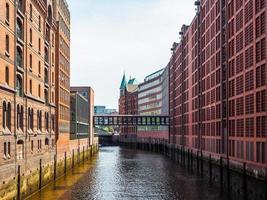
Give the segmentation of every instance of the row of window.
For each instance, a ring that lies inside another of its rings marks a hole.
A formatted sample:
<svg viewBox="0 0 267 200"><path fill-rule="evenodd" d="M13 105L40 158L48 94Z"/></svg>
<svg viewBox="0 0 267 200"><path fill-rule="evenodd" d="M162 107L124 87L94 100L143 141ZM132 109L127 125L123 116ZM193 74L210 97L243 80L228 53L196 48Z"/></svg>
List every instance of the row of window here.
<svg viewBox="0 0 267 200"><path fill-rule="evenodd" d="M7 131L11 132L12 120L12 109L11 104L10 102L6 103L4 100L3 104L2 113L2 125L4 130ZM23 106L19 105L17 105L16 112L16 118L17 130L19 130L23 131L24 127L24 110ZM49 120L49 113L45 111L44 115L45 121L45 130L49 132L49 123L51 123L51 127L52 131L55 131L55 116L53 115L52 114ZM34 111L32 108L28 108L28 117L27 115L28 123L28 130L34 131L34 115L35 117ZM36 119L36 124L37 130L42 131L42 127L43 117L42 111L38 110L36 114L37 120Z"/></svg>

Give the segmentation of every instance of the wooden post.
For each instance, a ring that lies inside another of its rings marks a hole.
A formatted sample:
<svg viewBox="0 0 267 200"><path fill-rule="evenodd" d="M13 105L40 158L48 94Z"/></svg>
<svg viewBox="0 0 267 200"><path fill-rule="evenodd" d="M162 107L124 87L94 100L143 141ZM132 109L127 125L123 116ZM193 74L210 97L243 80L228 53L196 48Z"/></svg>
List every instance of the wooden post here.
<svg viewBox="0 0 267 200"><path fill-rule="evenodd" d="M72 151L72 168L74 168L74 148Z"/></svg>
<svg viewBox="0 0 267 200"><path fill-rule="evenodd" d="M221 192L223 189L223 159L224 158L220 157L220 186Z"/></svg>
<svg viewBox="0 0 267 200"><path fill-rule="evenodd" d="M246 163L243 163L243 199L246 200L247 200L247 183L246 168Z"/></svg>
<svg viewBox="0 0 267 200"><path fill-rule="evenodd" d="M67 163L66 152L64 152L64 174L66 174L67 170Z"/></svg>
<svg viewBox="0 0 267 200"><path fill-rule="evenodd" d="M17 177L18 175L17 180L17 200L20 200L20 192L21 178L21 167L22 166L18 165L18 172L16 173L18 173Z"/></svg>
<svg viewBox="0 0 267 200"><path fill-rule="evenodd" d="M209 181L211 185L212 183L212 166L211 153L209 156Z"/></svg>
<svg viewBox="0 0 267 200"><path fill-rule="evenodd" d="M42 187L42 159L40 159L39 164L39 191Z"/></svg>
<svg viewBox="0 0 267 200"><path fill-rule="evenodd" d="M57 166L57 158L55 153L54 158L54 180L56 180L57 172L57 168L56 170Z"/></svg>

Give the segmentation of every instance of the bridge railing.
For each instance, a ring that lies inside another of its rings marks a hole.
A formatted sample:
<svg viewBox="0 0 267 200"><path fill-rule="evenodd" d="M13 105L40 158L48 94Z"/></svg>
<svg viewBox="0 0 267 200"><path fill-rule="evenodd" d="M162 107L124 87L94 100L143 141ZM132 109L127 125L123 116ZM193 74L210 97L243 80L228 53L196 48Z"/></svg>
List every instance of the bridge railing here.
<svg viewBox="0 0 267 200"><path fill-rule="evenodd" d="M157 116L149 116L131 115L118 115L114 116L94 116L94 126L169 126L170 124L170 120L169 116L165 116L161 115Z"/></svg>

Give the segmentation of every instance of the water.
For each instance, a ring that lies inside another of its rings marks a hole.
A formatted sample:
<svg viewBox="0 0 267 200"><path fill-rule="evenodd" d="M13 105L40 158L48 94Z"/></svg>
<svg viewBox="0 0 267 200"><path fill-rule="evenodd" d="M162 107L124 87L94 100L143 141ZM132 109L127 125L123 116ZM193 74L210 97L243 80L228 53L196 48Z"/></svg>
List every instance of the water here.
<svg viewBox="0 0 267 200"><path fill-rule="evenodd" d="M81 164L65 177L63 177L55 183L48 186L40 192L31 197L30 199L38 200L62 200L121 200L176 200L222 200L217 189L211 188L209 184L198 178L173 162L161 155L135 150L125 149L118 147L105 147L100 149L98 156L94 157L91 161Z"/></svg>

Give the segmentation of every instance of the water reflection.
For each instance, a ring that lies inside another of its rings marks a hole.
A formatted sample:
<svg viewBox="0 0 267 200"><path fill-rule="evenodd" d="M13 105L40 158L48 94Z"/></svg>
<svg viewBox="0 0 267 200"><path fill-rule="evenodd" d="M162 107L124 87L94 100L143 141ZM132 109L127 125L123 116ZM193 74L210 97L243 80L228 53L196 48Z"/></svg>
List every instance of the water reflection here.
<svg viewBox="0 0 267 200"><path fill-rule="evenodd" d="M89 200L95 199L98 200L132 200L157 200L164 199L169 200L173 199L184 200L218 200L223 199L215 189L211 189L208 184L202 181L195 176L189 173L161 155L153 154L145 152L119 148L120 147L106 147L101 149L99 155L89 162L81 165L74 170L71 174L59 180L53 185L48 186L41 192L40 192L30 199L40 199Z"/></svg>

